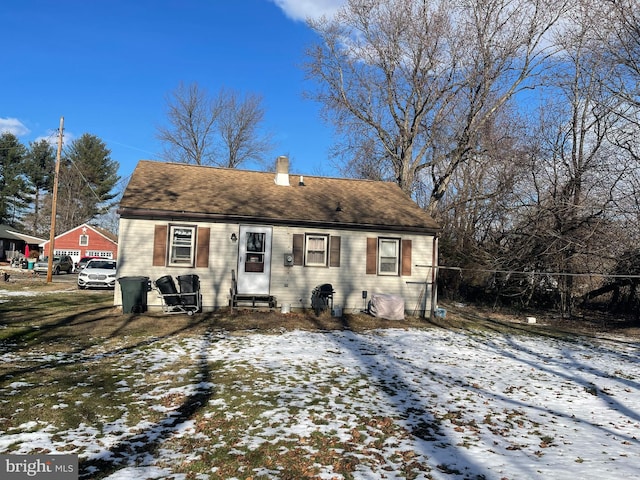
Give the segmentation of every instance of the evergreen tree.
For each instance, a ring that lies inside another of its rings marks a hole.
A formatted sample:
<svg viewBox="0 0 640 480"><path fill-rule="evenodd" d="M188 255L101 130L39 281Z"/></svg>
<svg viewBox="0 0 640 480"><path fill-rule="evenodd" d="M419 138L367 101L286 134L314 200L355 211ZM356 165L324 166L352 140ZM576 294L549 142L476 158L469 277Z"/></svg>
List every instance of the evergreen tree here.
<svg viewBox="0 0 640 480"><path fill-rule="evenodd" d="M28 204L28 195L26 184L23 175L26 152L26 148L20 142L14 134L7 132L0 134L0 222L18 228L20 227L20 221L24 210Z"/></svg>
<svg viewBox="0 0 640 480"><path fill-rule="evenodd" d="M113 204L112 200L118 195L113 190L119 179L117 172L119 166L117 162L111 159L109 150L101 139L91 134L84 134L79 138L74 140L66 150L60 170L58 193L56 233L65 231L90 220L97 215L105 213Z"/></svg>
<svg viewBox="0 0 640 480"><path fill-rule="evenodd" d="M41 140L30 144L25 163L24 164L24 172L25 178L31 190L32 198L32 211L25 216L25 227L27 231L33 235L40 236L48 235L50 219L45 218L42 211L44 201L46 193L51 193L53 187L55 164L55 154L54 147L49 144L46 140Z"/></svg>

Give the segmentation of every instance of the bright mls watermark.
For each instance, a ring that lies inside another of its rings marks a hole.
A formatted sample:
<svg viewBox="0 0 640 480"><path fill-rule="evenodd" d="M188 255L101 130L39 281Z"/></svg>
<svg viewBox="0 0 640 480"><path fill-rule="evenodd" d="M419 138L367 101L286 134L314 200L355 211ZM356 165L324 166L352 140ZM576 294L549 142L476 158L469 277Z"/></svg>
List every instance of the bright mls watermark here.
<svg viewBox="0 0 640 480"><path fill-rule="evenodd" d="M67 455L10 455L2 454L0 457L0 479L5 480L26 480L30 479L49 480L78 480L78 456L73 454Z"/></svg>

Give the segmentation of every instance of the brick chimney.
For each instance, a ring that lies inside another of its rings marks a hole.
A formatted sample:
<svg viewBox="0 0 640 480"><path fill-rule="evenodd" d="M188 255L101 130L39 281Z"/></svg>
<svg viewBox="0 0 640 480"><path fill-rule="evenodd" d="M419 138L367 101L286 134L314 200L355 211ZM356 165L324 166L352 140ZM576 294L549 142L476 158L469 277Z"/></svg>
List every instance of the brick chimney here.
<svg viewBox="0 0 640 480"><path fill-rule="evenodd" d="M276 172L275 181L276 185L285 186L290 186L289 179L289 162L288 157L284 156L279 156L276 161Z"/></svg>

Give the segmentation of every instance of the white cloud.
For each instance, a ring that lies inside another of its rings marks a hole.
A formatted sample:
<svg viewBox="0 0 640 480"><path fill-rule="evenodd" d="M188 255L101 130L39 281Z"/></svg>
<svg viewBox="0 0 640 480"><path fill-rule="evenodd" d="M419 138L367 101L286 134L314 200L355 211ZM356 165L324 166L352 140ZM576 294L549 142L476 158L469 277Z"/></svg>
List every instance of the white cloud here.
<svg viewBox="0 0 640 480"><path fill-rule="evenodd" d="M305 21L308 19L318 19L324 15L330 18L341 7L346 4L347 0L270 0L274 3L284 12L286 16L296 21Z"/></svg>
<svg viewBox="0 0 640 480"><path fill-rule="evenodd" d="M21 136L30 133L30 130L19 120L15 118L0 118L0 133L11 133L17 136Z"/></svg>

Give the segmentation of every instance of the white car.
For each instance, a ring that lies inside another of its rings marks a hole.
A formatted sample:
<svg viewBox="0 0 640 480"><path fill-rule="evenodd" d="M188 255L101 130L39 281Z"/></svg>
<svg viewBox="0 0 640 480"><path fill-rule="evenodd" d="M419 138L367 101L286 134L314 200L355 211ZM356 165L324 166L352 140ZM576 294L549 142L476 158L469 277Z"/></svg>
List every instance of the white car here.
<svg viewBox="0 0 640 480"><path fill-rule="evenodd" d="M80 289L95 287L96 288L115 288L116 278L116 260L98 259L93 259L88 262L78 275L77 284Z"/></svg>

